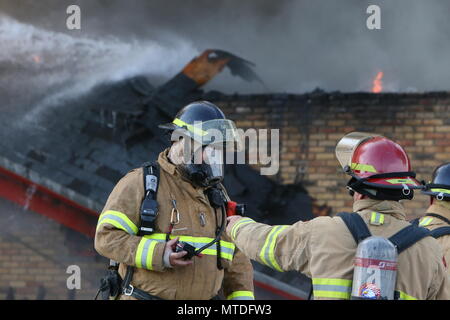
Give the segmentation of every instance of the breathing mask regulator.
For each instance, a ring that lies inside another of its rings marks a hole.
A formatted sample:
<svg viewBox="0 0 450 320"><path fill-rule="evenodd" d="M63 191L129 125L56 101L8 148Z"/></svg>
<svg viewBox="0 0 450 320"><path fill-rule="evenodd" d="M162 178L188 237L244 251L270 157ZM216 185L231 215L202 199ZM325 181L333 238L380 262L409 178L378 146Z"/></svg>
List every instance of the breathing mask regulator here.
<svg viewBox="0 0 450 320"><path fill-rule="evenodd" d="M179 164L180 173L196 187L206 188L214 186L223 181L224 175L224 171L223 150L220 148L208 145L208 146L199 146L196 151L192 152L190 159L185 163Z"/></svg>

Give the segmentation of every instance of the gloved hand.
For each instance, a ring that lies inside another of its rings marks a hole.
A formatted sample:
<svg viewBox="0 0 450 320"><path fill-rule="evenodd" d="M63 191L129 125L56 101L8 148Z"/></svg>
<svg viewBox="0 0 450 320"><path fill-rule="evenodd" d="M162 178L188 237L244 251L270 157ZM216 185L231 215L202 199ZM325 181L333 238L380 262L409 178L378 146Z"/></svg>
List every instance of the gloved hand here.
<svg viewBox="0 0 450 320"><path fill-rule="evenodd" d="M163 259L165 267L170 268L178 266L186 266L191 264L194 262L191 260L184 260L183 258L187 253L186 251L176 252L175 251L176 246L178 242L179 238L178 237L173 239L166 242L164 250L164 255Z"/></svg>

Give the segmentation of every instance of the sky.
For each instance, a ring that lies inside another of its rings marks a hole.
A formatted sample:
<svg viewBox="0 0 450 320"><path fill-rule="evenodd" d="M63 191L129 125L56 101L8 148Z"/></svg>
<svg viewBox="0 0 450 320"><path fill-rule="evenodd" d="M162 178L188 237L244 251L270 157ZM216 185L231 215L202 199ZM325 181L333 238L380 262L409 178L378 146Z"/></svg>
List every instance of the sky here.
<svg viewBox="0 0 450 320"><path fill-rule="evenodd" d="M443 91L450 87L450 63L448 57L450 50L450 1L442 0L417 1L413 0L380 1L348 0L333 1L325 0L245 0L170 0L127 0L70 0L0 0L0 42L3 48L0 53L0 90L13 92L16 79L25 79L32 90L45 92L69 86L73 95L86 90L94 84L142 73L147 74L156 84L169 79L193 57L209 47L227 50L255 63L255 70L263 80L264 84L246 82L233 76L226 70L206 86L206 90L218 90L228 93L304 93L319 88L326 91L341 91L346 92L371 91L374 79L379 72L383 72L383 91L402 92ZM68 30L66 26L66 7L71 4L78 4L81 10L81 30ZM366 23L368 17L367 6L377 4L381 10L381 30L368 30ZM12 61L15 67L6 72L1 72ZM34 55L43 56L42 61L35 62Z"/></svg>

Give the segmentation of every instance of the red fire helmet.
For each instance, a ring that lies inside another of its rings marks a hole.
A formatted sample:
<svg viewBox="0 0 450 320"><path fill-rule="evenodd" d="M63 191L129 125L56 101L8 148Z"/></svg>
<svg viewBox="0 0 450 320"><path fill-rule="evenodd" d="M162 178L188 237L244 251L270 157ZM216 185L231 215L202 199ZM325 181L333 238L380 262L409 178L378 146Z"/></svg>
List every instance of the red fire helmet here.
<svg viewBox="0 0 450 320"><path fill-rule="evenodd" d="M417 189L422 188L421 183L415 179L415 174L412 170L409 157L400 145L385 137L374 134L356 132L352 132L343 137L339 142L336 148L336 155L345 172L353 177L349 182L348 186L353 190L361 193L360 190L375 189L403 189L404 196L409 195L409 189Z"/></svg>

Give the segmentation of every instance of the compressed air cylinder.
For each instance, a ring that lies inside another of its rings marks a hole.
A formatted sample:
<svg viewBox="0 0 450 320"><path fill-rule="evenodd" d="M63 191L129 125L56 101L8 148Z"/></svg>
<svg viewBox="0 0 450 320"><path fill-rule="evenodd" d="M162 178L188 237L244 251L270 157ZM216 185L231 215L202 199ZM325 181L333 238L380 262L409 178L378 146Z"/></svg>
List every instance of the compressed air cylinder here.
<svg viewBox="0 0 450 320"><path fill-rule="evenodd" d="M396 248L388 239L382 237L372 236L363 241L358 245L354 263L354 269L352 293L352 299L393 300L396 283L397 267L397 262L398 256Z"/></svg>

